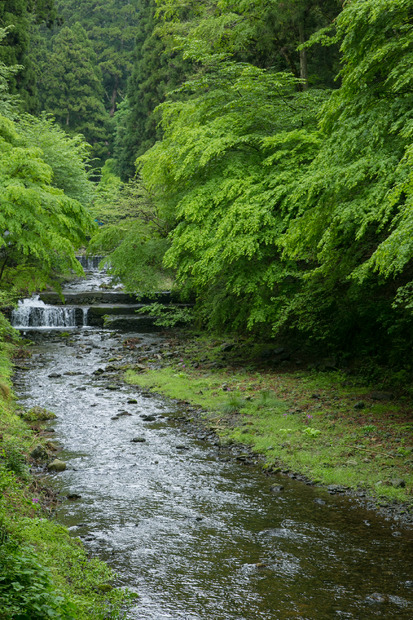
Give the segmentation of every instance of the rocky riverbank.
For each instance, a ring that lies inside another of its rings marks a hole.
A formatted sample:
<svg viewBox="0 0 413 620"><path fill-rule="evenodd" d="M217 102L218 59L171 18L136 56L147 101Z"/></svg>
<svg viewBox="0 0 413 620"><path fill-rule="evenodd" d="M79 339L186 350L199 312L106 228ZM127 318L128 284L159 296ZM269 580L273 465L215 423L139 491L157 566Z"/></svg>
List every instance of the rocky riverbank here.
<svg viewBox="0 0 413 620"><path fill-rule="evenodd" d="M63 620L90 618L97 620L112 617L123 617L122 608L133 599L126 591L113 587L114 573L105 563L91 557L79 539L71 537L69 531L54 521L52 517L60 499L42 474L47 471L54 472L64 470L64 463L55 457L59 449L45 428L56 415L40 407L34 407L28 410L17 406L10 382L12 370L11 358L14 353L15 362L14 369L22 373L30 369L29 352L15 344L1 348L0 365L2 380L0 389L0 618L56 618Z"/></svg>
<svg viewBox="0 0 413 620"><path fill-rule="evenodd" d="M320 365L321 369L302 370L292 362L284 350L273 351L271 360L267 352L255 359L247 358L242 346L226 341L182 336L165 341L158 353L148 355L138 348L132 368L126 373L126 381L145 390L152 390L176 400L186 409L182 422L190 433L218 441L227 454L247 464L258 461L267 472L300 480L307 484L323 486L328 494L346 495L352 503L377 512L388 519L405 526L413 525L412 469L413 459L411 404L408 399L366 386L330 367L328 361ZM131 354L136 343L125 338L123 345Z"/></svg>

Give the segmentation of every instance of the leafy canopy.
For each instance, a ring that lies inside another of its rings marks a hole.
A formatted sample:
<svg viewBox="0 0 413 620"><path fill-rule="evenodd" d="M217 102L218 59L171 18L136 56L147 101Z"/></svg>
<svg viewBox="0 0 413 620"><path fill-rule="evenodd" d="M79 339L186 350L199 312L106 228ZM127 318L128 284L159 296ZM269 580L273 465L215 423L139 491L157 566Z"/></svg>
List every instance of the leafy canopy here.
<svg viewBox="0 0 413 620"><path fill-rule="evenodd" d="M18 124L0 115L0 274L1 286L10 290L22 290L33 291L54 280L62 272L70 270L81 272L81 268L75 257L75 249L82 245L92 230L90 215L78 200L69 197L60 189L53 186L53 169L44 161L42 150L31 143Z"/></svg>

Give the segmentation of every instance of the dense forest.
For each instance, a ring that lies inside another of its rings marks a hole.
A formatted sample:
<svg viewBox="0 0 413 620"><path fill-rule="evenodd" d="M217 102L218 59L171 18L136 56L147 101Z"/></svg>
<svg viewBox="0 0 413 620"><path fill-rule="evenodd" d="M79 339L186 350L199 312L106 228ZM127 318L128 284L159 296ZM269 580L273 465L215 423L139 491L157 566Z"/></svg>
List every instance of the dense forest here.
<svg viewBox="0 0 413 620"><path fill-rule="evenodd" d="M388 553L395 548L372 526L373 561L356 547L370 521L358 526L354 510L365 497L367 510L377 506L411 523L411 397L413 393L413 0L2 0L0 3L0 618L82 620L83 618L123 618L135 595L114 585L110 566L89 555L78 537L51 518L59 500L38 473L54 470L48 459L60 446L43 431L56 414L39 406L27 409L13 393L13 370L30 371L31 342L22 339L8 318L18 301L44 289L54 289L62 298L65 283L85 274L77 256L102 256L115 285L121 283L134 300L170 289L181 303L166 308L157 302L142 308L156 316L162 326L189 325L160 339L160 350L117 333L107 347L81 342L75 350L70 334L61 332L53 341L66 357L69 378L79 375L78 384L56 383L56 393L65 393L72 425L79 425L73 401L85 410L89 385L116 395L106 403L109 427L119 417L136 415L123 410L126 384L150 397L149 389L174 400L154 415L139 415L141 422L181 424L189 440L211 442L208 469L233 460L238 465L262 465L267 477L282 472L311 485L326 484L330 494L353 490L349 540L340 533L349 512L334 504L334 518L323 508L320 533L329 571L337 572L337 585L324 577L310 580L317 531L296 520L297 506L301 503L307 515L327 503L308 493L293 501L291 512L299 527L298 548L303 537L311 538L311 552L295 573L295 552L286 554L287 577L300 590L300 608L285 588L280 603L295 606L289 617L308 617L313 592L326 583L328 597L341 602L354 586L361 616L369 604L382 613L407 613L407 572L389 596L379 587L362 596L362 572L388 580L387 556L380 557L377 535ZM252 541L275 529L259 531L265 492L278 494L285 486L262 487L252 504L238 499L231 479L231 500L212 500L212 491L205 502L230 514L232 502L260 512L248 534L247 573L240 569L243 553L233 561L217 552L209 520L204 521L213 554L202 569L202 600L207 600L206 580L216 579L213 563L235 566L243 581L263 582L266 590L272 573L283 589L277 570L285 571L278 547L276 563L264 564ZM137 532L140 519L164 542L170 536L154 516L141 518L143 500L139 494L130 525L121 513L124 504L116 495L116 529ZM186 538L184 523L202 521L181 496L172 538ZM36 353L45 392L63 370L46 375L54 357ZM239 547L241 517L220 526L231 548ZM150 578L167 574L154 548L145 547ZM128 532L121 546L102 547L104 557L116 561L134 541ZM98 438L95 449L106 452L101 425L81 427L83 457L83 434ZM348 586L336 542L347 547L354 584ZM171 486L177 498L182 488L156 478L155 502L170 511L170 495L164 505L157 488ZM123 460L119 480L141 475L134 451L130 469ZM72 362L99 349L95 370ZM391 526L397 544L395 559L404 569L402 533ZM189 486L209 485L206 475L192 474ZM182 576L172 552L173 581L181 586ZM124 445L143 446L147 438L131 436ZM239 478L252 495L256 479ZM98 462L103 487L111 472ZM196 494L196 513L204 515L204 501ZM89 404L100 417L105 410L98 401ZM173 478L177 467L160 461ZM228 488L214 475L212 486ZM194 581L194 562L185 560ZM338 518L340 534L329 527ZM189 450L185 444L164 451ZM111 535L94 536L105 544ZM82 496L76 493L65 496L72 501Z"/></svg>
<svg viewBox="0 0 413 620"><path fill-rule="evenodd" d="M341 361L368 358L370 366L388 365L406 382L411 372L413 285L412 135L413 129L413 0L237 0L5 0L0 7L1 246L0 272L3 307L30 291L58 285L62 275L81 269L74 256L79 247L89 245L89 251L109 255L113 275L136 294L170 284L195 304L191 318L198 327L278 339L292 339L300 345L335 353Z"/></svg>

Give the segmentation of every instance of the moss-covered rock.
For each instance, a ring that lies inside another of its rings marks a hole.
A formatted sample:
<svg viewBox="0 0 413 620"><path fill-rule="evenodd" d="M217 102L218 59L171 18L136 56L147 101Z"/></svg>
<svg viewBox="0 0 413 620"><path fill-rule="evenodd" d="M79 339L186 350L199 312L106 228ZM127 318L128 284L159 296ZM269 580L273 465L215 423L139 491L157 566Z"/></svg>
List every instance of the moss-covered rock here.
<svg viewBox="0 0 413 620"><path fill-rule="evenodd" d="M39 421L43 421L55 419L58 416L45 408L39 406L35 406L27 411L23 411L20 415L26 421L30 422Z"/></svg>

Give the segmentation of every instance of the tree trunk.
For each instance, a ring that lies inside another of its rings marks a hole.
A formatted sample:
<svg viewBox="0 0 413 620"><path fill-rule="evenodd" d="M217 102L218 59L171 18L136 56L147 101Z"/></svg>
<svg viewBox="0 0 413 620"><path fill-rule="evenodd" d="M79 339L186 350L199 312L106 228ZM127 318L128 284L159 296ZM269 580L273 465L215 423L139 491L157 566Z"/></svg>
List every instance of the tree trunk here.
<svg viewBox="0 0 413 620"><path fill-rule="evenodd" d="M114 88L113 89L110 103L111 103L110 111L110 115L112 118L116 110L116 102L118 90L118 83L119 81L118 76L116 76Z"/></svg>
<svg viewBox="0 0 413 620"><path fill-rule="evenodd" d="M300 77L302 81L302 90L307 90L309 86L308 79L308 68L307 55L307 51L304 47L304 49L300 49ZM305 41L305 34L304 29L305 19L303 16L303 20L299 22L299 41L301 46Z"/></svg>

